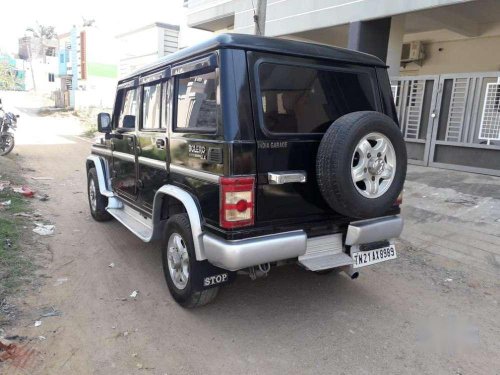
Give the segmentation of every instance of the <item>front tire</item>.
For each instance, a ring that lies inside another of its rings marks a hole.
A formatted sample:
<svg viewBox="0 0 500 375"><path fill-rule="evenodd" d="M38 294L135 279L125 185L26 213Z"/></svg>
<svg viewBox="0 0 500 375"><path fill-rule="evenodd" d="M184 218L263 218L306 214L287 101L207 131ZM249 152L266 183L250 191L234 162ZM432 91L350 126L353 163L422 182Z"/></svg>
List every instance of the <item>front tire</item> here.
<svg viewBox="0 0 500 375"><path fill-rule="evenodd" d="M196 261L193 238L191 229L189 219L187 214L178 214L172 216L167 223L162 243L162 259L164 275L170 292L175 301L184 308L195 308L210 303L217 296L219 288L217 287L200 291L194 290L193 283L193 277L197 272L201 272L202 263Z"/></svg>
<svg viewBox="0 0 500 375"><path fill-rule="evenodd" d="M5 134L0 136L0 156L4 156L8 154L13 150L15 143L14 137L9 134Z"/></svg>
<svg viewBox="0 0 500 375"><path fill-rule="evenodd" d="M108 221L112 219L112 217L106 210L108 203L108 198L100 194L99 185L97 174L95 168L91 168L88 172L88 198L90 211L92 216L96 221L100 222L104 221Z"/></svg>

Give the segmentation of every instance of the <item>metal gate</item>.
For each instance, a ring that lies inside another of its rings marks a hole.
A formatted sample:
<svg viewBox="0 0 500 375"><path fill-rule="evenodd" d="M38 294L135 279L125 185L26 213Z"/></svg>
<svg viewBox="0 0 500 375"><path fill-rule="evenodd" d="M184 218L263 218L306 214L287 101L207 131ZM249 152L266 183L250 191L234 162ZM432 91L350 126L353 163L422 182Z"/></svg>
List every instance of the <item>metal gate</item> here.
<svg viewBox="0 0 500 375"><path fill-rule="evenodd" d="M490 73L471 73L428 76L397 77L391 80L392 87L398 116L407 146L409 163L453 169L500 176L500 71Z"/></svg>

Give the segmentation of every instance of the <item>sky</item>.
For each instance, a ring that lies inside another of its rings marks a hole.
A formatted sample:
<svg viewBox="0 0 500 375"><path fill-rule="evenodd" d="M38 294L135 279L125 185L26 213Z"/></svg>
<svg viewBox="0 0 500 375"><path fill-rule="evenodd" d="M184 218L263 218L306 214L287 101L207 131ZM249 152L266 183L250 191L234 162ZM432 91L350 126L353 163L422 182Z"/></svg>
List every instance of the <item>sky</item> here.
<svg viewBox="0 0 500 375"><path fill-rule="evenodd" d="M24 36L26 28L35 26L37 21L43 25L55 26L57 33L69 32L73 25L81 26L84 19L95 19L95 26L113 36L155 22L163 22L181 26L179 46L183 47L191 45L209 37L210 33L198 30L186 28L186 13L187 9L183 7L183 0L77 0L26 0L22 2L11 1L3 1L1 6L2 20L0 24L0 50L9 53L17 52L18 46L18 38Z"/></svg>

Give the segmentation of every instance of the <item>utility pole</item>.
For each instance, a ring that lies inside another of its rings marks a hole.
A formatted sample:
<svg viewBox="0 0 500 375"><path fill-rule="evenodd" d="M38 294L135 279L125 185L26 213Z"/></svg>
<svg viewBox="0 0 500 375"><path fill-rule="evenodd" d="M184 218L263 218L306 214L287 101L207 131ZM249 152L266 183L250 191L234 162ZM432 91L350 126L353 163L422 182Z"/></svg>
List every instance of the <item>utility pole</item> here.
<svg viewBox="0 0 500 375"><path fill-rule="evenodd" d="M267 5L267 0L255 0L257 1L257 5L254 14L254 21L255 25L254 30L254 34L264 36L265 34L266 11Z"/></svg>
<svg viewBox="0 0 500 375"><path fill-rule="evenodd" d="M32 52L31 43L32 39L30 37L29 41L27 50L28 50L29 57L29 61L31 73L31 75L33 83L33 89L36 94L37 91L35 77L33 69L33 65L32 61L33 57L32 56Z"/></svg>

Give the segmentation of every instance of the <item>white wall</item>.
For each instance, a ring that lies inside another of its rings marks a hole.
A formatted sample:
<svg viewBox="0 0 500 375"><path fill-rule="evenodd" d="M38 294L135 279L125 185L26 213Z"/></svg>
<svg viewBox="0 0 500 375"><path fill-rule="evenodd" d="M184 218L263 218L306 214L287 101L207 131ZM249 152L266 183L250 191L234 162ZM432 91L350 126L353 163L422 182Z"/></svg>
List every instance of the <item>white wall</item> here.
<svg viewBox="0 0 500 375"><path fill-rule="evenodd" d="M466 2L470 0L318 0L312 1L296 0L278 1L280 0L268 1L265 32L266 36L276 36L296 33L311 30L345 24L356 21L360 21L386 17L436 7ZM234 2L235 11L234 24L234 31L240 33L253 33L253 6L251 0L239 0Z"/></svg>
<svg viewBox="0 0 500 375"><path fill-rule="evenodd" d="M58 73L58 58L47 56L45 62L41 59L35 59L30 66L29 61L25 62L24 66L26 70L25 73L25 86L26 90L33 90L34 88L32 76L31 67L33 68L34 77L36 85L37 92L44 93L50 93L60 88L60 82L57 77ZM54 74L54 82L49 82L49 73Z"/></svg>

